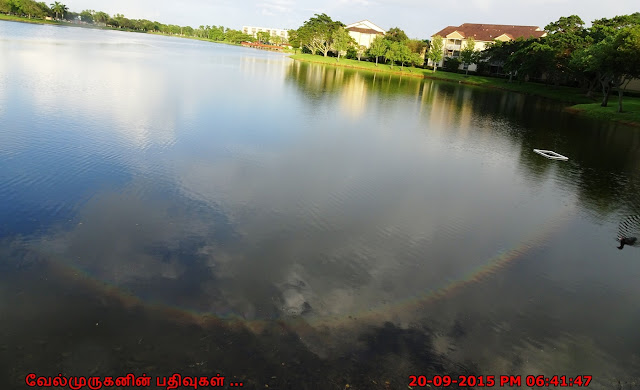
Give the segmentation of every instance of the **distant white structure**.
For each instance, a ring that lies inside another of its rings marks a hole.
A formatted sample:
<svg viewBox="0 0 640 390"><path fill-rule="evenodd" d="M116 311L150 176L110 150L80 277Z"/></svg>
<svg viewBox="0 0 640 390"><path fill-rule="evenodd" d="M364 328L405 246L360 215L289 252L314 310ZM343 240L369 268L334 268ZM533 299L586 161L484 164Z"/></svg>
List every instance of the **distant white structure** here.
<svg viewBox="0 0 640 390"><path fill-rule="evenodd" d="M254 36L252 37L257 38L257 32L265 32L269 33L273 37L278 36L282 38L283 40L288 41L288 30L282 29L273 28L269 28L250 26L242 26L242 32L249 35Z"/></svg>
<svg viewBox="0 0 640 390"><path fill-rule="evenodd" d="M384 36L385 32L382 28L367 20L363 20L349 25L348 24L345 28L358 44L369 48L369 47L376 36Z"/></svg>

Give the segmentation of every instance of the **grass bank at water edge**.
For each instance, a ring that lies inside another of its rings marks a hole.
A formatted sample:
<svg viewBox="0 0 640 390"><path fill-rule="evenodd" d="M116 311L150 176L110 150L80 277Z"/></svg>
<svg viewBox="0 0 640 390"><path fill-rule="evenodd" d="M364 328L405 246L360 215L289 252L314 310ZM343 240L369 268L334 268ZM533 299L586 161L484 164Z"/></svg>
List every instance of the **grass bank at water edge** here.
<svg viewBox="0 0 640 390"><path fill-rule="evenodd" d="M496 88L539 96L574 105L567 109L572 112L599 119L612 120L640 127L640 98L624 97L623 104L624 113L617 113L617 94L612 94L609 103L609 107L600 107L600 99L595 100L585 96L584 91L577 88L558 86L560 87L530 82L510 82L506 79L482 76L461 74L420 68L393 66L386 64L363 61L344 59L337 61L335 57L326 57L308 54L298 54L289 56L295 60L370 71L455 82L492 88Z"/></svg>

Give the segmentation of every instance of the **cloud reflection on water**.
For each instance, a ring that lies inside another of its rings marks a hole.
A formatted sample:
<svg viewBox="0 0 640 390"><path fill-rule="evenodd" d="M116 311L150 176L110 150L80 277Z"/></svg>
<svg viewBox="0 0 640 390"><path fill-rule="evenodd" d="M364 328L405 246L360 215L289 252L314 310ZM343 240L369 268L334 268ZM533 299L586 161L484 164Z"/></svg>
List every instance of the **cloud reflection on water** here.
<svg viewBox="0 0 640 390"><path fill-rule="evenodd" d="M183 59L158 54L158 48L137 49L118 63L109 49L101 56L88 45L83 53L72 47L46 46L37 50L26 47L17 52L13 73L24 78L25 102L35 98L34 112L62 124L67 114L77 132L85 119L93 136L125 164L131 179L120 187L95 188L86 203L79 205L72 225L53 225L49 233L30 242L32 246L74 268L152 302L224 316L232 312L250 323L262 319L282 319L299 324L298 332L313 351L356 348L358 336L389 321L404 329L414 325L434 327L438 349L460 361L470 359L495 374L523 371L553 373L560 369L619 372L637 368L633 347L615 341L616 328L629 340L636 318L631 308L638 289L629 275L637 269L630 257L620 257L620 267L606 267L602 262L609 254L601 229L579 214L586 205L580 201L592 163L579 149L598 142L543 130L549 119L530 111L544 110L560 124L574 125L556 111L529 97L463 86L295 63L276 55L247 59L246 49L227 48L204 55L186 51ZM547 228L555 215L566 215L568 227L549 231L549 237L488 277L425 304L404 305L463 278L491 260ZM547 142L570 148L578 166L551 164L527 153L532 143ZM634 166L632 147L611 168ZM624 356L626 366L615 371L609 356ZM35 54L43 51L56 60L42 65ZM599 326L585 326L598 321L600 312L612 319ZM68 83L47 79L52 74L61 75ZM119 143L106 142L113 134L124 139ZM164 67L153 65L158 58L167 60ZM34 88L43 92L32 98ZM233 49L246 54L228 54Z"/></svg>

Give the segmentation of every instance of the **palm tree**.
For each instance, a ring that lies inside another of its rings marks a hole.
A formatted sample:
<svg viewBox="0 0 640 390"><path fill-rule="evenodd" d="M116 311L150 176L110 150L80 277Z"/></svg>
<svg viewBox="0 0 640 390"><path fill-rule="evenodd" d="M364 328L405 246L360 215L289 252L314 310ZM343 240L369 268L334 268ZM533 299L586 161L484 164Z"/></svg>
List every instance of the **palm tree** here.
<svg viewBox="0 0 640 390"><path fill-rule="evenodd" d="M53 2L55 3L50 4L51 6L51 10L56 14L57 18L64 17L64 14L68 11L68 7L65 5L57 1Z"/></svg>

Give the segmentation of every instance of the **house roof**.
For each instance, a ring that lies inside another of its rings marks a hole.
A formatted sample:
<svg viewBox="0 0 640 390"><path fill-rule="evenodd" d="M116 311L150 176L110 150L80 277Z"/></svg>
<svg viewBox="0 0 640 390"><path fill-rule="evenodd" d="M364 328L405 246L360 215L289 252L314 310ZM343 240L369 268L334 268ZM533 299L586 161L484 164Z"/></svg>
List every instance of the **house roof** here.
<svg viewBox="0 0 640 390"><path fill-rule="evenodd" d="M350 24L345 27L347 30L354 31L353 28L368 29L370 29L376 31L376 33L384 33L385 30L378 26L368 20L363 20Z"/></svg>
<svg viewBox="0 0 640 390"><path fill-rule="evenodd" d="M511 39L515 39L521 37L527 38L532 37L539 38L546 35L545 31L536 26L524 26L506 25L465 23L459 26L449 26L433 35L434 36L438 35L445 37L454 32L457 32L465 38L472 37L478 41L492 41L501 35L505 35Z"/></svg>
<svg viewBox="0 0 640 390"><path fill-rule="evenodd" d="M372 34L384 35L384 33L376 30L364 28L352 27L347 27L346 30L350 31L363 33Z"/></svg>

